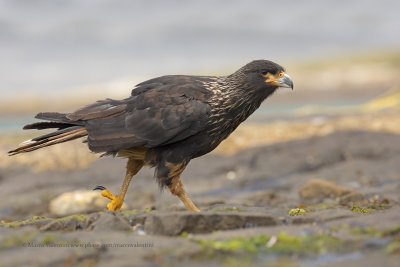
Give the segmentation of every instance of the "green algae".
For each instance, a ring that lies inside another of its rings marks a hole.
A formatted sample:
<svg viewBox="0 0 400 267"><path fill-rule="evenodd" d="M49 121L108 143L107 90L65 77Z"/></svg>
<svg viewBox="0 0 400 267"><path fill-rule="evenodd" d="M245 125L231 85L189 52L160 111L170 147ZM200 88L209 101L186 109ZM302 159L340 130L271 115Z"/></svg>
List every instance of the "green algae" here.
<svg viewBox="0 0 400 267"><path fill-rule="evenodd" d="M123 216L128 218L129 216L134 215L140 212L141 211L137 209L133 209L131 210L123 210L119 212L123 215Z"/></svg>
<svg viewBox="0 0 400 267"><path fill-rule="evenodd" d="M45 245L48 244L54 243L54 241L53 241L56 236L56 234L54 233L50 233L46 234L43 238L41 243Z"/></svg>
<svg viewBox="0 0 400 267"><path fill-rule="evenodd" d="M32 224L36 222L36 221L43 220L54 220L52 219L47 217L41 216L34 216L31 218L26 220L7 222L1 221L0 224L0 226L8 227L13 228L17 228L23 225L30 224Z"/></svg>
<svg viewBox="0 0 400 267"><path fill-rule="evenodd" d="M148 208L145 208L143 211L143 212L148 213L158 213L159 211Z"/></svg>
<svg viewBox="0 0 400 267"><path fill-rule="evenodd" d="M30 231L22 233L21 233L3 238L0 242L0 249L12 248L13 247L26 245L34 241L34 239L38 234L38 232Z"/></svg>
<svg viewBox="0 0 400 267"><path fill-rule="evenodd" d="M74 218L80 221L84 221L86 219L87 215L83 214L72 214L74 215L70 215L65 217L54 219L51 220L62 221L64 221L69 220Z"/></svg>
<svg viewBox="0 0 400 267"><path fill-rule="evenodd" d="M57 218L51 218L43 216L33 216L32 218L25 220L8 222L0 221L0 226L8 227L13 228L17 228L26 225L34 225L36 222L44 220L55 221L61 221L59 222L66 221L72 219L76 219L80 221L84 221L87 216L88 215L80 214L73 214L75 215L70 215L65 217Z"/></svg>
<svg viewBox="0 0 400 267"><path fill-rule="evenodd" d="M367 214L373 212L375 212L375 210L367 208L368 207L352 206L350 209L351 211L363 214Z"/></svg>
<svg viewBox="0 0 400 267"><path fill-rule="evenodd" d="M356 205L351 207L350 209L351 211L359 213L364 214L372 213L373 212L386 210L390 208L389 203L390 202L386 199L381 203L375 202L371 202L365 207L358 206Z"/></svg>
<svg viewBox="0 0 400 267"><path fill-rule="evenodd" d="M369 203L367 207L368 209L375 210L385 210L390 208L389 202L386 198L382 203L374 202Z"/></svg>
<svg viewBox="0 0 400 267"><path fill-rule="evenodd" d="M277 236L260 235L249 237L236 237L220 240L209 239L207 240L194 240L201 245L201 251L200 255L203 257L213 257L219 254L252 253L258 253L262 252L287 255L295 253L308 255L312 255L339 251L344 249L344 245L342 241L328 234L320 234L301 236L289 235L284 232L280 232Z"/></svg>
<svg viewBox="0 0 400 267"><path fill-rule="evenodd" d="M350 229L350 233L352 234L359 235L364 235L375 236L380 237L378 236L378 232L375 228L369 227L365 227L367 228L358 228Z"/></svg>
<svg viewBox="0 0 400 267"><path fill-rule="evenodd" d="M342 249L344 245L342 241L336 238L329 234L317 234L302 236L297 236L289 235L284 232L280 232L277 237L277 242L268 249L271 251L284 254L296 252L303 254L319 254L338 251Z"/></svg>
<svg viewBox="0 0 400 267"><path fill-rule="evenodd" d="M185 231L183 231L180 235L180 237L185 238L189 237L189 233Z"/></svg>
<svg viewBox="0 0 400 267"><path fill-rule="evenodd" d="M294 216L303 215L309 212L308 210L301 208L297 208L289 210L288 214L291 216Z"/></svg>
<svg viewBox="0 0 400 267"><path fill-rule="evenodd" d="M270 238L271 237L264 235L257 236L248 238L242 237L235 237L224 240L207 240L199 242L204 250L208 250L233 251L243 250L249 252L256 252L258 248L262 247L267 243Z"/></svg>
<svg viewBox="0 0 400 267"><path fill-rule="evenodd" d="M400 240L396 240L392 242L391 242L386 246L384 250L389 254L400 254Z"/></svg>
<svg viewBox="0 0 400 267"><path fill-rule="evenodd" d="M400 224L394 227L382 230L378 230L375 228L374 227L358 228L351 229L350 232L351 234L362 235L366 235L380 238L385 237L389 237L394 236L400 234Z"/></svg>

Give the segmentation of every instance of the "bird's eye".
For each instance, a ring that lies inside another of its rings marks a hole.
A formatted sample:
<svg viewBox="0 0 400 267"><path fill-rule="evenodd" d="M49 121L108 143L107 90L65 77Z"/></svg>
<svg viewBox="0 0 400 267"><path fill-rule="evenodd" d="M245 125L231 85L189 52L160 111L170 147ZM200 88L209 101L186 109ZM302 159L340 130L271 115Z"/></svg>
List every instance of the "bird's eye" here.
<svg viewBox="0 0 400 267"><path fill-rule="evenodd" d="M279 78L282 78L284 76L284 72L280 72L279 74Z"/></svg>

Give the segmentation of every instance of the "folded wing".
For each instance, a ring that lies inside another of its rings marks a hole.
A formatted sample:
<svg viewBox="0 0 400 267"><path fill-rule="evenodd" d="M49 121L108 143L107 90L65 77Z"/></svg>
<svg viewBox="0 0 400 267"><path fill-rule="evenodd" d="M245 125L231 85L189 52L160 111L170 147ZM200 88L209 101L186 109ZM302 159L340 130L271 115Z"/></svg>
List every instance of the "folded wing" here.
<svg viewBox="0 0 400 267"><path fill-rule="evenodd" d="M89 148L95 152L115 152L119 150L138 146L155 147L170 144L182 140L203 130L210 110L207 100L210 96L210 92L203 86L204 78L200 77L176 76L164 76L141 84L132 92L132 96L121 101L109 100L99 101L66 116L71 121L84 121L88 136Z"/></svg>

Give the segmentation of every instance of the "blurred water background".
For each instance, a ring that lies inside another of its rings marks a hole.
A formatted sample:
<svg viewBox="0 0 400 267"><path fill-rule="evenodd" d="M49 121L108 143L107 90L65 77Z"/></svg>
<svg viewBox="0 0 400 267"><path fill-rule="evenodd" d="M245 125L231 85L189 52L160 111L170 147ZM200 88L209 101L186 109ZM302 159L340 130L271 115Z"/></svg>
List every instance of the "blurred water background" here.
<svg viewBox="0 0 400 267"><path fill-rule="evenodd" d="M122 98L127 96L136 83L151 77L169 74L195 74L199 75L228 74L254 59L268 59L278 62L288 68L288 74L294 71L296 90L318 89L317 82L313 82L312 72L302 72L304 63L335 60L338 56L344 59L357 55L379 54L388 51L397 51L400 43L400 22L398 13L400 2L395 0L364 0L342 1L338 0L272 1L181 1L73 0L68 1L54 0L0 0L0 130L16 130L36 112L43 108L61 110L69 110L82 104L106 97ZM291 110L311 102L310 98L302 97L295 103L285 103L280 106L263 107L259 114ZM343 97L331 104L335 106L358 104L373 94L368 93L351 98ZM317 73L314 81L329 80L325 84L320 82L320 88L338 89L342 83ZM378 73L372 68L373 75L377 77L384 74ZM339 71L335 77L344 76ZM390 83L381 90L390 88Z"/></svg>

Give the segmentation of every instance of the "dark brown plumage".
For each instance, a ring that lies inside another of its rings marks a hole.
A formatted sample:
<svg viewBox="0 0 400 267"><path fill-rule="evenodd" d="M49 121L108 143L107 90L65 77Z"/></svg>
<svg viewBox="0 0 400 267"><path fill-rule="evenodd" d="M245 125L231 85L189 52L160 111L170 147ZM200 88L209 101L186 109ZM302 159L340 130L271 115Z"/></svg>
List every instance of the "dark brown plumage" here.
<svg viewBox="0 0 400 267"><path fill-rule="evenodd" d="M23 129L35 129L58 128L55 132L26 141L18 148L9 152L10 155L32 151L36 149L86 136L89 148L92 152L116 155L129 158L126 178L119 194L115 196L101 186L103 195L111 199L108 209L118 210L122 204L131 177L138 172L144 164L156 167L155 175L161 187L169 187L172 193L178 196L190 210L199 211L186 195L180 180L180 175L191 159L201 156L211 151L234 130L242 122L258 108L264 99L270 95L279 87L293 87L293 83L282 67L270 61L258 60L246 65L231 75L222 77L208 76L191 76L175 75L159 77L138 84L129 97L122 100L102 100L71 113L66 114L47 112L37 114L36 118L48 121L26 125Z"/></svg>

